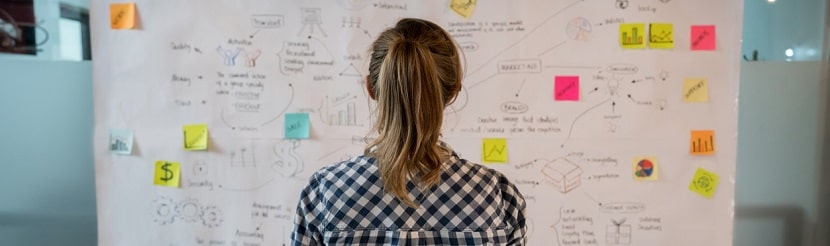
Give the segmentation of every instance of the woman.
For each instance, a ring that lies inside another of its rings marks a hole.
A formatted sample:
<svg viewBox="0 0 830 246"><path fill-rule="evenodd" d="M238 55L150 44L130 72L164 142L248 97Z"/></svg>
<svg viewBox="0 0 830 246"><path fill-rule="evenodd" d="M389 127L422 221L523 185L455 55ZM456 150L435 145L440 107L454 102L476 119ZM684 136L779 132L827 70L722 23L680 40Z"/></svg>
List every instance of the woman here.
<svg viewBox="0 0 830 246"><path fill-rule="evenodd" d="M367 86L368 93L373 100L377 100L377 120L375 127L379 136L365 148L364 155L321 169L314 173L301 195L297 210L292 241L294 245L523 245L525 241L525 201L515 186L499 172L462 159L446 144L439 140L444 108L452 102L461 88L462 73L458 49L448 33L434 23L418 19L402 19L394 27L384 31L372 45Z"/></svg>

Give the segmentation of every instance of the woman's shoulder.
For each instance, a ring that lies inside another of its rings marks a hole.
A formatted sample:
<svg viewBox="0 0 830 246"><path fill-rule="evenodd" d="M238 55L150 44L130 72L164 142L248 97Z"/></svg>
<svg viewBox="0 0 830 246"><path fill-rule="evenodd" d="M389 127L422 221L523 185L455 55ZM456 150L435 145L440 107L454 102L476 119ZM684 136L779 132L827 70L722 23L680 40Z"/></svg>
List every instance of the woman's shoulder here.
<svg viewBox="0 0 830 246"><path fill-rule="evenodd" d="M507 185L511 184L505 175L501 172L488 166L466 160L454 155L455 160L448 166L448 170L451 174L451 178L459 178L476 180L491 183L496 183L502 185Z"/></svg>
<svg viewBox="0 0 830 246"><path fill-rule="evenodd" d="M364 155L359 155L346 160L329 165L323 167L314 172L313 177L319 180L326 180L350 178L361 176L373 175L377 172L377 168L374 164L375 159Z"/></svg>

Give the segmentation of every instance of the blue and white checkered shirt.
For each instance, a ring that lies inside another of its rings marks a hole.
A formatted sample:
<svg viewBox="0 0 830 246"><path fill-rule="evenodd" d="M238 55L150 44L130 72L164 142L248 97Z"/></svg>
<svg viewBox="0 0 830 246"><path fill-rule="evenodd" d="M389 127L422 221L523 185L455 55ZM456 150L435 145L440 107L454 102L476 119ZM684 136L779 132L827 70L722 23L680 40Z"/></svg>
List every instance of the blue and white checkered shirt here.
<svg viewBox="0 0 830 246"><path fill-rule="evenodd" d="M526 241L525 200L515 186L500 172L459 158L452 150L451 157L443 164L440 183L426 192L421 192L412 182L408 182L409 194L419 206L415 208L406 205L393 196L383 191L379 173L373 157L360 156L316 171L301 194L295 218L295 228L292 234L292 245L524 245Z"/></svg>

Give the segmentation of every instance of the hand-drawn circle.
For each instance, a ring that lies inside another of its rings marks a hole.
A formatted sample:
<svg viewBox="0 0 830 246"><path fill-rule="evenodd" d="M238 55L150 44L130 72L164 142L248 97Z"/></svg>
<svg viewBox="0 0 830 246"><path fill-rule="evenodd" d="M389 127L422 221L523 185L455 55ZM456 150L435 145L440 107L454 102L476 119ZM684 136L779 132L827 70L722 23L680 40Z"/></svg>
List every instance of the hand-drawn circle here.
<svg viewBox="0 0 830 246"><path fill-rule="evenodd" d="M528 105L520 102L513 101L509 101L501 104L500 110L505 113L514 114L519 114L527 112L529 108Z"/></svg>
<svg viewBox="0 0 830 246"><path fill-rule="evenodd" d="M592 26L589 20L582 17L577 17L568 22L566 26L566 32L569 38L580 41L586 41L588 40L592 30Z"/></svg>
<svg viewBox="0 0 830 246"><path fill-rule="evenodd" d="M199 220L202 216L202 212L198 203L195 200L189 199L181 202L177 205L176 210L176 215L183 220L189 222L195 222Z"/></svg>

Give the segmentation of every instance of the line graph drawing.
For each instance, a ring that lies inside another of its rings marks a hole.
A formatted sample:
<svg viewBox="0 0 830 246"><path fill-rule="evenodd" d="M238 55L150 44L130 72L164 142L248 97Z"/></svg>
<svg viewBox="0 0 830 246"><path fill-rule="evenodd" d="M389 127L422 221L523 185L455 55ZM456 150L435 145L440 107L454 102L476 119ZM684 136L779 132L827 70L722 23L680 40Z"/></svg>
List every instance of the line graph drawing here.
<svg viewBox="0 0 830 246"><path fill-rule="evenodd" d="M490 160L495 159L506 154L506 145L492 145L488 148L486 147L484 156L486 160Z"/></svg>

